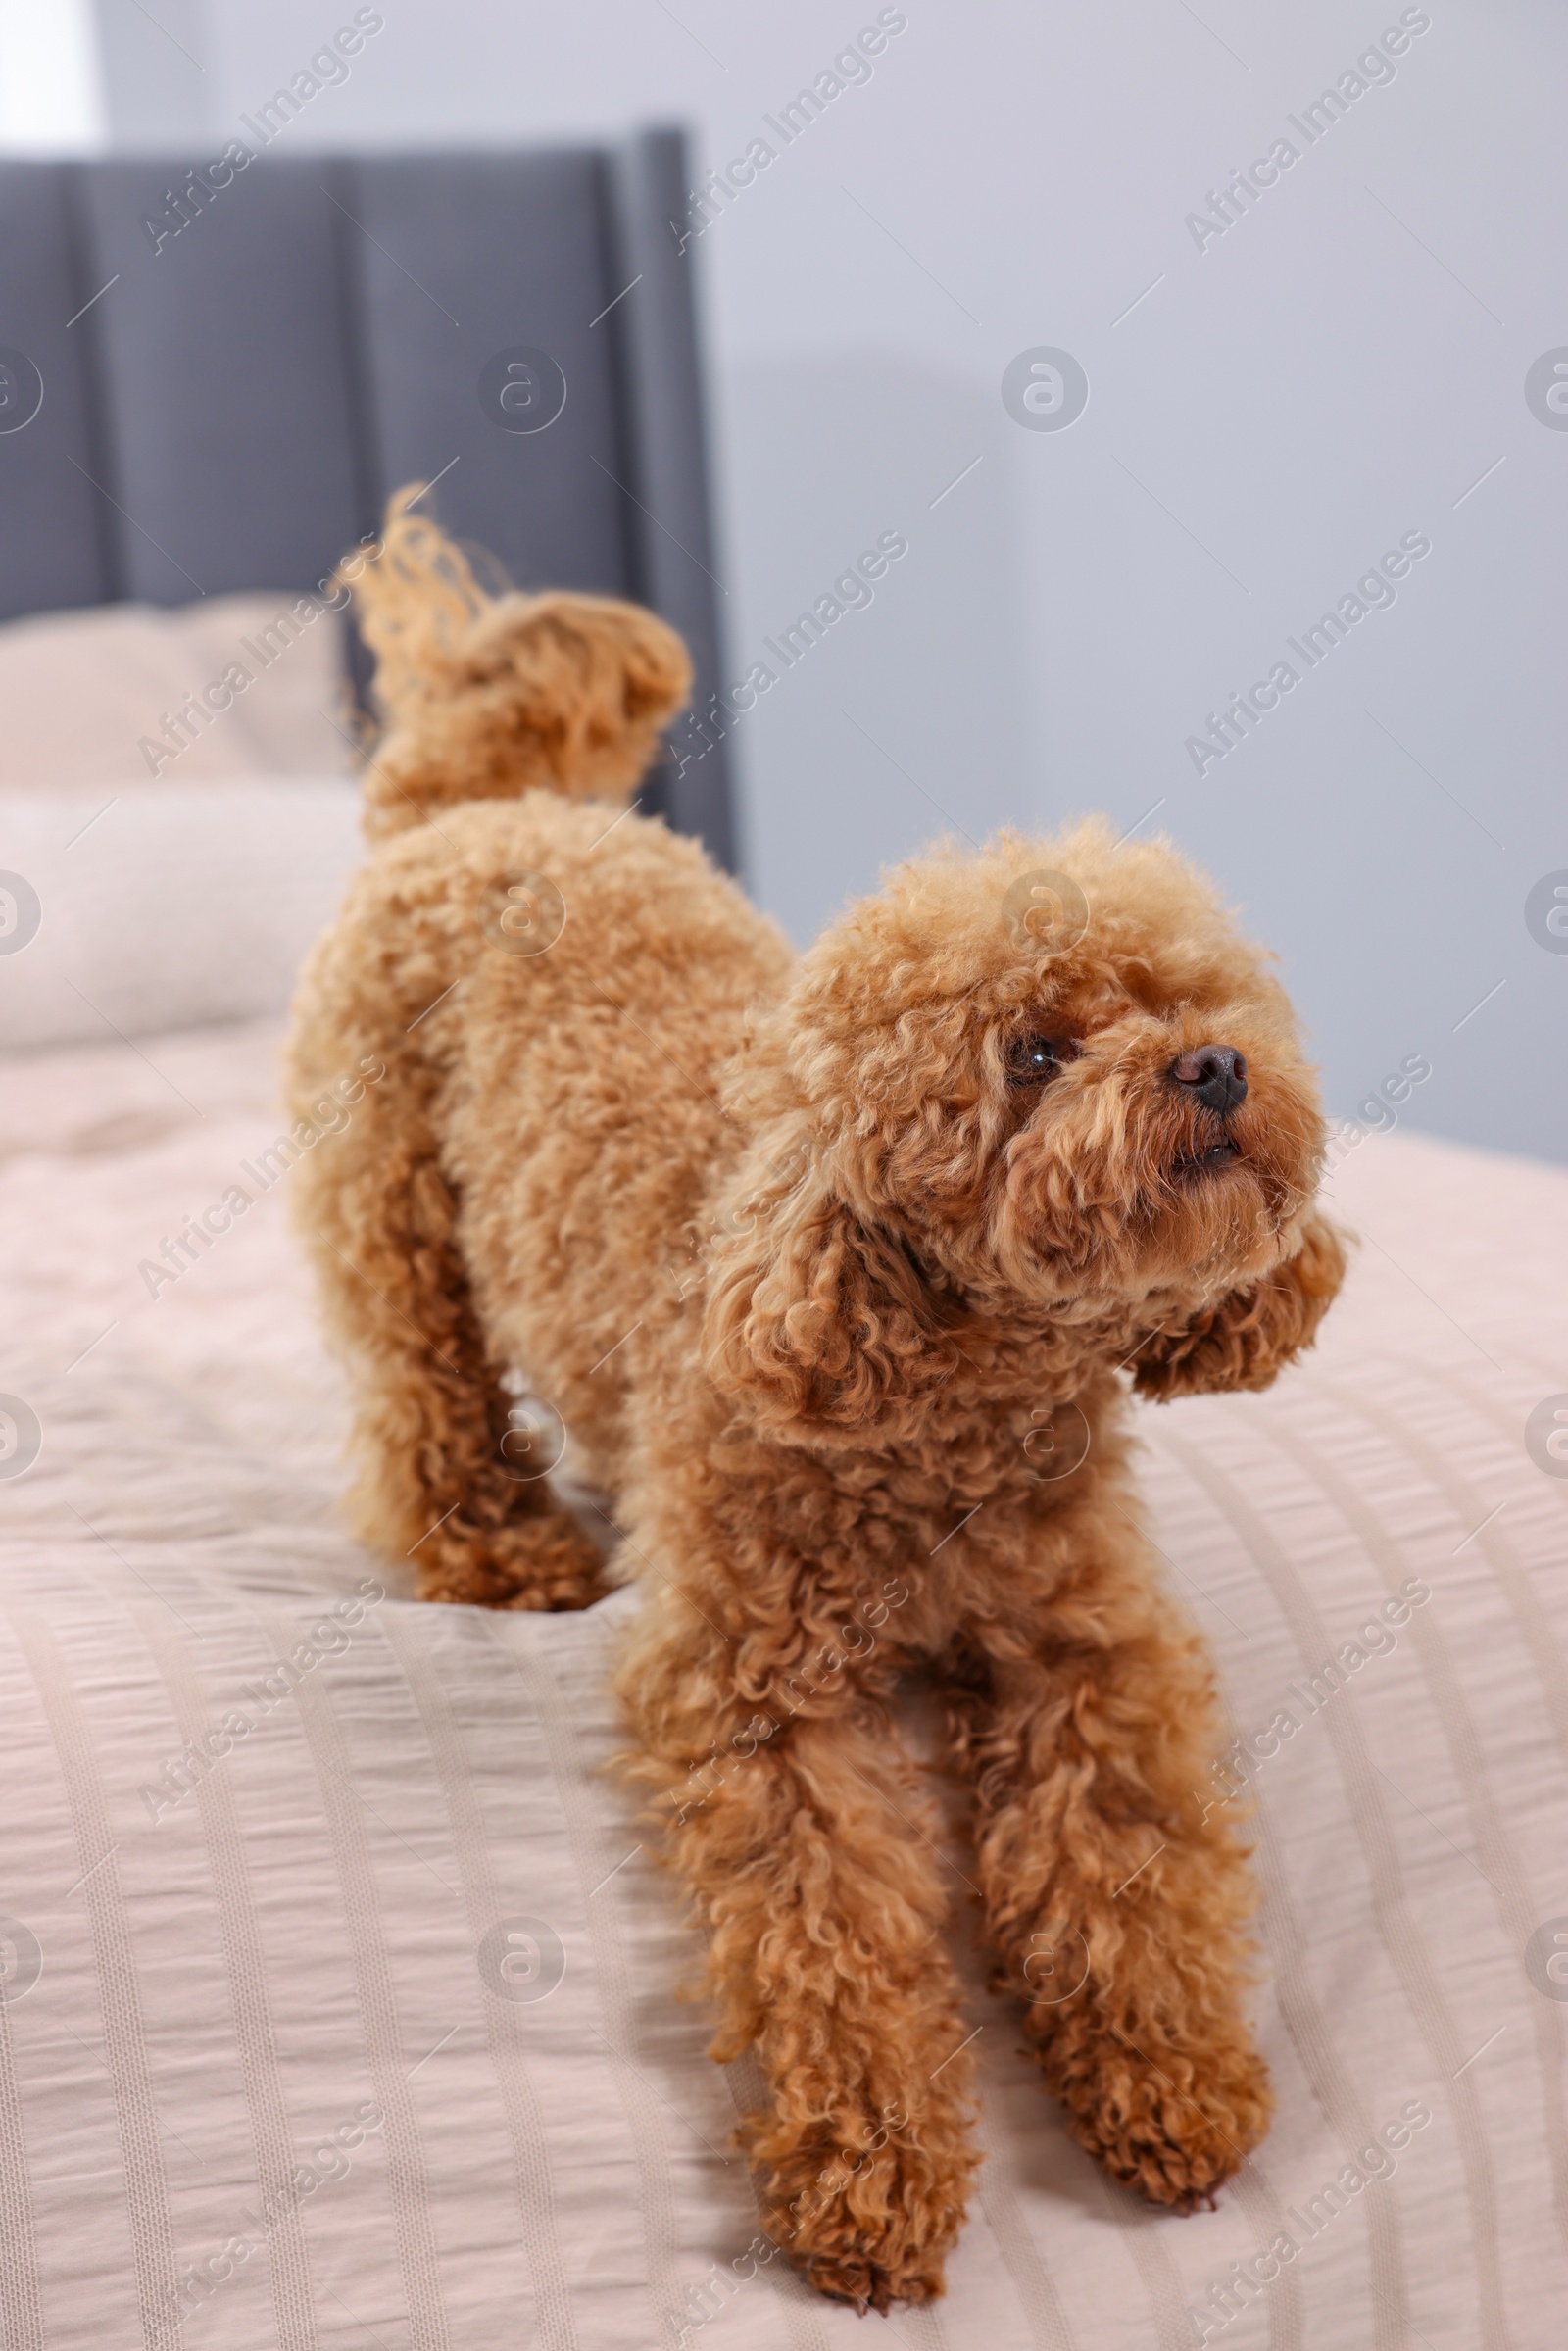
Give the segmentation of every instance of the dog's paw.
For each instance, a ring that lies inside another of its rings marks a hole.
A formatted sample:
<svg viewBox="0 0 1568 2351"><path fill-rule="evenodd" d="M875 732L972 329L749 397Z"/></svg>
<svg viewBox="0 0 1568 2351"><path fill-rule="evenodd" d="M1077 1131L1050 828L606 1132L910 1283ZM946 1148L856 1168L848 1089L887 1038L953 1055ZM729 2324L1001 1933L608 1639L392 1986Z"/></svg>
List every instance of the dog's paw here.
<svg viewBox="0 0 1568 2351"><path fill-rule="evenodd" d="M920 2303L940 2296L944 2288L944 2261L961 2227L972 2156L964 2149L946 2168L913 2143L890 2143L875 2155L848 2159L839 2151L802 2148L774 2168L766 2189L764 2212L769 2233L818 2291L857 2308L885 2314L896 2303Z"/></svg>
<svg viewBox="0 0 1568 2351"><path fill-rule="evenodd" d="M945 2274L943 2260L926 2257L910 2260L897 2253L890 2263L880 2243L853 2244L801 2258L801 2267L808 2282L828 2298L848 2303L862 2317L868 2309L884 2316L898 2304L916 2304L939 2297L944 2291Z"/></svg>
<svg viewBox="0 0 1568 2351"><path fill-rule="evenodd" d="M515 1610L568 1611L583 1608L603 1595L606 1589L603 1556L588 1534L570 1513L560 1508L540 1516L491 1529L466 1527L458 1518L437 1532L418 1550L421 1599Z"/></svg>
<svg viewBox="0 0 1568 2351"><path fill-rule="evenodd" d="M1185 2212L1213 2204L1216 2189L1233 2175L1266 2131L1274 2104L1263 2058L1244 2039L1209 2051L1152 2048L1146 2037L1137 2050L1124 2040L1109 2044L1092 2075L1055 2086L1067 2105L1073 2133L1112 2178L1141 2190L1152 2202Z"/></svg>

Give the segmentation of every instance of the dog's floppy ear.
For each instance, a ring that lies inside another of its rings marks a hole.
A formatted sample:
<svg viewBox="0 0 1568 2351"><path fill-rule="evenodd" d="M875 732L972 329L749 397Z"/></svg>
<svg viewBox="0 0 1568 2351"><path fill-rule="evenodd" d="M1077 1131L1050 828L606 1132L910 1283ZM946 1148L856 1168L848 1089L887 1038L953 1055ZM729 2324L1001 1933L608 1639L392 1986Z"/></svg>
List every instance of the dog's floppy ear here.
<svg viewBox="0 0 1568 2351"><path fill-rule="evenodd" d="M739 1399L756 1422L823 1432L861 1428L940 1369L933 1356L946 1353L919 1272L894 1237L864 1220L832 1190L820 1156L801 1126L754 1155L711 1249L703 1340L704 1362L715 1387Z"/></svg>
<svg viewBox="0 0 1568 2351"><path fill-rule="evenodd" d="M1231 1294L1205 1312L1148 1342L1135 1357L1135 1390L1161 1402L1192 1395L1265 1389L1282 1367L1312 1344L1319 1321L1341 1285L1346 1268L1345 1247L1331 1225L1315 1214L1307 1219L1298 1249L1253 1286Z"/></svg>

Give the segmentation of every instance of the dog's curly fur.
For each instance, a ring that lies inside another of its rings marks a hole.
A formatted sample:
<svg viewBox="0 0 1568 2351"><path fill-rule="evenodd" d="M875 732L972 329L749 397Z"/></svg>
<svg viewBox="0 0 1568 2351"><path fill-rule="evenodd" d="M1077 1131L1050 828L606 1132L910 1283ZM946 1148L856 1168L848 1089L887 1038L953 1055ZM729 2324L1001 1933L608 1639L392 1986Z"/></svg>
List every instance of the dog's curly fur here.
<svg viewBox="0 0 1568 2351"><path fill-rule="evenodd" d="M943 1926L952 1886L893 1720L901 1675L922 1672L944 1701L951 1765L968 1788L985 1937L1070 2129L1114 2178L1182 2209L1208 2199L1265 2131L1271 2095L1246 2021L1251 1894L1234 1818L1199 1799L1222 1738L1209 1663L1140 1525L1126 1398L1262 1388L1310 1339L1343 1275L1341 1245L1313 1206L1321 1117L1285 995L1200 878L1166 844L1116 844L1103 824L910 860L800 957L690 840L578 795L626 791L688 687L679 641L647 612L584 597L489 597L440 534L398 510L362 591L386 725L368 779L374 853L301 982L289 1069L299 1118L365 1056L387 1074L293 1178L332 1328L355 1376L359 1531L419 1568L424 1597L529 1609L582 1606L605 1588L600 1548L553 1490L509 1373L550 1401L623 1537L610 1570L648 1587L617 1681L670 1855L709 1929L720 2058L755 2044L771 2096L747 2132L769 2229L822 2289L864 2307L938 2294L973 2170L971 2055ZM1221 1117L1172 1075L1177 1057L1219 1041L1247 1055L1247 1099ZM1040 868L1071 877L1088 924L1040 938L1008 911Z"/></svg>

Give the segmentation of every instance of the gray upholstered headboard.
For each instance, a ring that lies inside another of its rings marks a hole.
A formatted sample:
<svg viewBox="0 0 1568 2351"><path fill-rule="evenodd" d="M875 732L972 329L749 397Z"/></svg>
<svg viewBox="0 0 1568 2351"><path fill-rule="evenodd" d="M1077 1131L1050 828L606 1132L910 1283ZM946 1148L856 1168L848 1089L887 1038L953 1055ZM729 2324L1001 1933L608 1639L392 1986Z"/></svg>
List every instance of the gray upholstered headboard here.
<svg viewBox="0 0 1568 2351"><path fill-rule="evenodd" d="M680 133L655 129L618 148L341 156L301 153L0 165L0 617L133 598L163 605L244 588L311 590L351 543L373 529L388 492L414 478L437 482L430 509L451 532L490 548L518 586L556 585L634 596L660 611L688 639L697 666L699 709L718 687L718 625L689 262L680 249L687 180ZM645 799L734 862L724 745L664 766Z"/></svg>

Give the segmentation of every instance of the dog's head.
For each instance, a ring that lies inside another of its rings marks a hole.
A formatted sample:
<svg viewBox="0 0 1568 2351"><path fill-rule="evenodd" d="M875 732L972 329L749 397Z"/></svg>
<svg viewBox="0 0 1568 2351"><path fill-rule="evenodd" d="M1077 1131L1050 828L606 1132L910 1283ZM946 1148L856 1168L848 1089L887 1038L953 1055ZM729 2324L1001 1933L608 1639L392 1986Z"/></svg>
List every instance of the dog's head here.
<svg viewBox="0 0 1568 2351"><path fill-rule="evenodd" d="M804 956L783 1004L760 1019L738 1065L735 1092L757 1137L722 1216L709 1289L707 1358L718 1384L747 1396L758 1417L840 1429L865 1426L896 1396L915 1395L963 1327L1041 1332L1075 1333L1082 1362L1107 1361L1129 1332L1136 1384L1153 1396L1263 1384L1308 1340L1344 1270L1337 1241L1310 1209L1324 1129L1289 1004L1262 953L1240 937L1207 882L1163 843L1117 846L1105 826L1092 822L1050 844L1009 836L976 856L941 850L897 870L881 893L857 905Z"/></svg>

